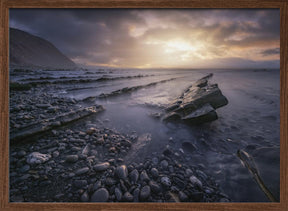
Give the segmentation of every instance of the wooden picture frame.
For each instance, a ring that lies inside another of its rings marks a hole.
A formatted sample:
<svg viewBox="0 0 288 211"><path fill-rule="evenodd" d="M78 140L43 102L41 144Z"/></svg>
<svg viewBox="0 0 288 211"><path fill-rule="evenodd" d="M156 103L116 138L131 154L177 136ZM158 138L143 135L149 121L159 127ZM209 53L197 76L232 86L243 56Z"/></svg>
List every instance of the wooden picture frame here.
<svg viewBox="0 0 288 211"><path fill-rule="evenodd" d="M0 152L1 156L0 169L0 210L84 210L182 210L264 210L288 210L288 147L288 109L287 105L288 97L288 38L288 0L190 0L127 0L1 0L0 5L1 26L0 31L0 49L1 53L0 60L1 69L0 78L0 108L1 112L0 117ZM280 84L281 88L280 95L280 191L280 203L10 203L9 200L9 94L9 70L8 66L9 44L8 38L9 26L9 8L231 8L275 8L280 10Z"/></svg>

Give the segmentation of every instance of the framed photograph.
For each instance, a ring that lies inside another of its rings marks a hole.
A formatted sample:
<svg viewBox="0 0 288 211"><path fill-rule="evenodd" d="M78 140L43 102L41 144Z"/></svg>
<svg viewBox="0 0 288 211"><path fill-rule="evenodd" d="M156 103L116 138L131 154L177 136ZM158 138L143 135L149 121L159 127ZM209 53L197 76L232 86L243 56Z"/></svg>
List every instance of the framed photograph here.
<svg viewBox="0 0 288 211"><path fill-rule="evenodd" d="M287 0L235 1L184 1L134 1L71 0L67 1L3 0L1 4L1 91L1 157L0 190L1 210L37 210L41 209L68 210L235 210L287 210L287 92L287 36L288 4Z"/></svg>

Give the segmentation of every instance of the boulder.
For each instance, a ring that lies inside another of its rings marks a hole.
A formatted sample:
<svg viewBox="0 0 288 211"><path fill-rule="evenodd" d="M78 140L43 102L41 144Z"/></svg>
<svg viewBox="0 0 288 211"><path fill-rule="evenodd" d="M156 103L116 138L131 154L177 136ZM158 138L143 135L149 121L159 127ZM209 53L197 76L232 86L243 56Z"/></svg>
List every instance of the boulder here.
<svg viewBox="0 0 288 211"><path fill-rule="evenodd" d="M167 122L172 121L182 121L189 124L199 124L216 120L218 118L217 114L215 110L220 107L224 106L228 104L228 100L222 93L217 84L210 84L209 80L214 74L210 74L197 81L191 86L185 90L183 94L177 99L165 108L165 114L162 120Z"/></svg>

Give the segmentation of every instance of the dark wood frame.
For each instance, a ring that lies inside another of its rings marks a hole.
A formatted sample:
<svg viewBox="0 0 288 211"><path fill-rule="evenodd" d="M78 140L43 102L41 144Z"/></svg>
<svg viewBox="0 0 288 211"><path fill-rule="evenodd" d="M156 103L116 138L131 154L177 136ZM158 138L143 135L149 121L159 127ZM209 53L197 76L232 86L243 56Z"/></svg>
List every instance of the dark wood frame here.
<svg viewBox="0 0 288 211"><path fill-rule="evenodd" d="M137 209L142 210L230 210L275 210L283 211L288 210L288 167L288 156L287 149L288 140L287 136L288 130L288 114L287 110L288 92L288 76L287 72L288 58L288 0L165 0L83 0L0 0L0 14L1 18L0 39L0 64L1 68L0 81L0 144L0 210L72 210L133 210ZM9 70L8 66L9 44L8 40L9 18L9 8L276 8L280 9L280 40L280 83L281 87L280 98L280 176L280 203L9 203L9 103L9 97L8 93L9 89Z"/></svg>

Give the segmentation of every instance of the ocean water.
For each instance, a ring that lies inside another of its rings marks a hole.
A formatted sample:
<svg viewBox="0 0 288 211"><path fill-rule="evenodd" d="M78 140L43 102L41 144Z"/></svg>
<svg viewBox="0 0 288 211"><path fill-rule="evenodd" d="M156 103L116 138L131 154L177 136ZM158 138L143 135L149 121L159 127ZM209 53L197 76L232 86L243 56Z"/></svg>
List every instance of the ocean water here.
<svg viewBox="0 0 288 211"><path fill-rule="evenodd" d="M261 177L274 196L279 199L279 182L280 114L280 69L259 70L247 69L228 70L208 69L203 70L163 69L94 69L89 70L69 71L50 71L40 70L21 75L17 74L11 76L12 80L24 83L49 83L47 91L57 96L62 96L75 99L84 106L94 104L102 104L106 111L93 117L90 121L101 120L106 127L115 129L125 134L151 134L151 141L143 143L135 143L131 151L125 158L125 162L142 161L145 157L154 156L151 154L161 152L167 147L184 152L188 162L202 169L208 174L214 177L224 192L235 202L263 202L268 200L249 172L241 163L236 154L238 149L242 149L248 152L253 156ZM190 126L182 124L164 123L151 117L151 113L160 112L174 99L178 97L192 83L210 73L213 73L212 83L217 83L223 94L229 100L229 104L217 110L218 120L198 126ZM96 98L104 94L108 95L112 92L126 88L135 87L130 92L104 98ZM97 97L87 102L81 101L90 97Z"/></svg>

